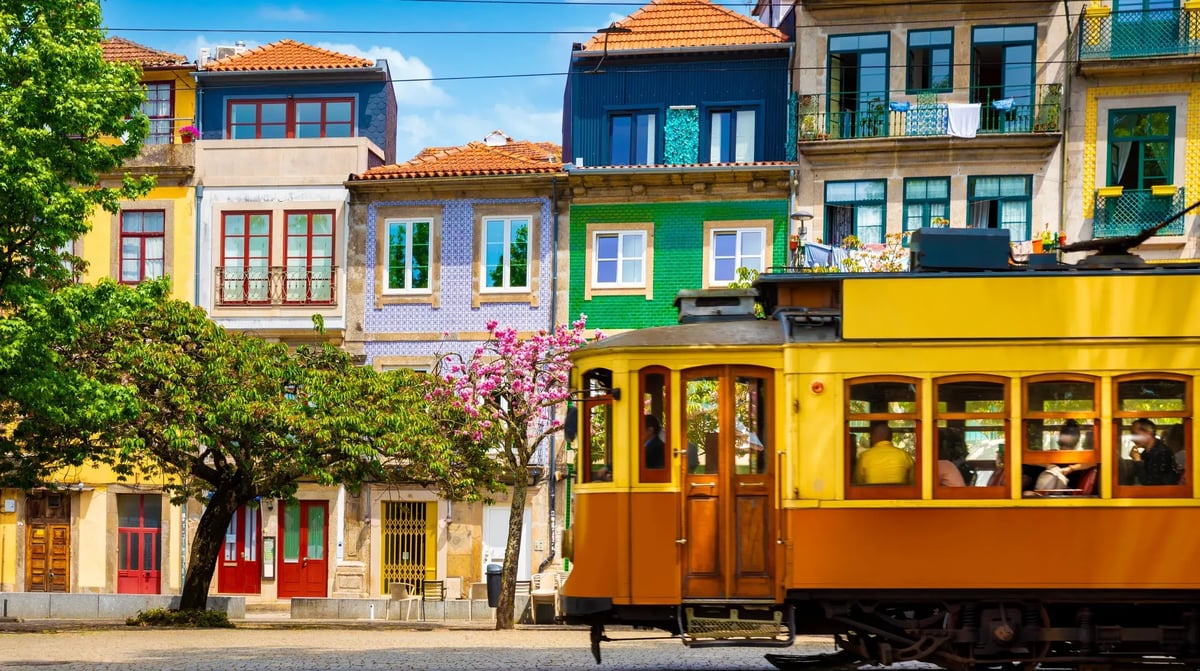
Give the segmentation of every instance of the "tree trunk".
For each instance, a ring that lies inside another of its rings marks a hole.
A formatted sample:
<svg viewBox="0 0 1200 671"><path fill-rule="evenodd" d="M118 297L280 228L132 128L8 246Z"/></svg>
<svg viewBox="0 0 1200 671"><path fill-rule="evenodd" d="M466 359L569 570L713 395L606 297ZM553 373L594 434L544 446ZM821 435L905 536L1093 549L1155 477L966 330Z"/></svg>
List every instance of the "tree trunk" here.
<svg viewBox="0 0 1200 671"><path fill-rule="evenodd" d="M200 520L192 543L187 572L181 595L180 610L206 610L207 598L218 558L222 551L226 530L237 509L245 502L231 489L219 489L214 492Z"/></svg>
<svg viewBox="0 0 1200 671"><path fill-rule="evenodd" d="M527 469L523 467L514 471L514 482L511 495L510 517L507 542L502 571L501 592L496 614L496 629L514 629L515 620L514 615L515 589L519 564L524 511L528 484Z"/></svg>

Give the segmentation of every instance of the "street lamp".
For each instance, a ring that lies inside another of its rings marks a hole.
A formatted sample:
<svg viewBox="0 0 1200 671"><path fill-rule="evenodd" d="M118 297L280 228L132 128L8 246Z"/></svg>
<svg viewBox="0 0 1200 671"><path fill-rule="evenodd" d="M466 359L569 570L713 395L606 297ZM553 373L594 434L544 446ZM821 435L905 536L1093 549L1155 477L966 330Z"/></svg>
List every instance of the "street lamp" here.
<svg viewBox="0 0 1200 671"><path fill-rule="evenodd" d="M789 238L789 247L792 257L790 265L794 268L798 268L802 265L801 261L803 253L803 247L807 232L807 222L813 219L814 215L809 210L798 210L791 213L789 218L793 221L797 223L796 232Z"/></svg>

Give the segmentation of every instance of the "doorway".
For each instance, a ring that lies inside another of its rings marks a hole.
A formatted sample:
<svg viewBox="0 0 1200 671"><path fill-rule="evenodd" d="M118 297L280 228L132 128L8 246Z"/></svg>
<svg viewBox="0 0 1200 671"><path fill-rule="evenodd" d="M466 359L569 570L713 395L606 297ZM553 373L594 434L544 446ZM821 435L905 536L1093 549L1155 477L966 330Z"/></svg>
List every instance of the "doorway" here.
<svg viewBox="0 0 1200 671"><path fill-rule="evenodd" d="M423 590L423 581L436 579L436 552L437 502L384 501L382 505L381 594L388 594L391 582L404 582L419 590Z"/></svg>
<svg viewBox="0 0 1200 671"><path fill-rule="evenodd" d="M161 494L140 495L136 494L118 494L117 498L118 518L118 558L117 591L123 594L158 594L161 590L161 532L162 498Z"/></svg>
<svg viewBox="0 0 1200 671"><path fill-rule="evenodd" d="M68 592L70 588L70 495L63 493L40 492L26 496L26 565L25 580L26 590L30 592Z"/></svg>
<svg viewBox="0 0 1200 671"><path fill-rule="evenodd" d="M980 104L980 132L1031 132L1033 128L1034 108L1034 87L1036 68L1036 25L1017 26L986 26L974 27L972 35L971 102Z"/></svg>
<svg viewBox="0 0 1200 671"><path fill-rule="evenodd" d="M236 510L226 531L222 557L218 565L218 588L221 593L230 594L257 594L261 592L261 509L257 506L243 506Z"/></svg>
<svg viewBox="0 0 1200 671"><path fill-rule="evenodd" d="M328 501L299 501L284 505L282 540L283 548L280 558L278 589L278 598L303 597L325 597L327 593L328 563L327 521Z"/></svg>
<svg viewBox="0 0 1200 671"><path fill-rule="evenodd" d="M502 564L505 558L510 517L510 507L507 505L485 506L483 521L482 563L480 580L486 580L486 568L488 564ZM531 521L530 509L526 508L523 515L523 519L517 580L526 581L531 579L530 531Z"/></svg>

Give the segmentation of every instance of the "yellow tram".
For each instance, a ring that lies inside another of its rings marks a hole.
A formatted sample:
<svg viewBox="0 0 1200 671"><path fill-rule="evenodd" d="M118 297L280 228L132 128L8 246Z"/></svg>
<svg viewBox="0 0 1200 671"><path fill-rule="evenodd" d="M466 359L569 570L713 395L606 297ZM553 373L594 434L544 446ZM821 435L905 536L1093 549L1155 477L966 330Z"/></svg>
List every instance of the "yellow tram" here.
<svg viewBox="0 0 1200 671"><path fill-rule="evenodd" d="M899 274L763 274L755 288L768 319L755 319L743 292L728 290L681 295L681 325L626 332L591 344L573 354L578 395L576 519L570 531L573 570L561 593L565 621L591 625L596 660L607 623L656 627L678 635L689 645L789 645L795 634L835 634L847 659L883 663L920 659L958 670L995 665L1142 663L1153 652L1196 667L1200 657L1200 482L1196 466L1193 394L1200 375L1200 268L1056 268L992 272L914 272Z"/></svg>

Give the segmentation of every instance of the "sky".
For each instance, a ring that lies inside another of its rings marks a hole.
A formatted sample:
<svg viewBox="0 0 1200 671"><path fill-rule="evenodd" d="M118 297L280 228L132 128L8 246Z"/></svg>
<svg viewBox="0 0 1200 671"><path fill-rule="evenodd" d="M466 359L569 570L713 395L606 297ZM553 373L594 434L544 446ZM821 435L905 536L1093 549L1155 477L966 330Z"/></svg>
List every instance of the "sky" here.
<svg viewBox="0 0 1200 671"><path fill-rule="evenodd" d="M164 0L101 0L107 32L157 49L184 54L193 61L201 48L243 41L252 47L287 38L362 57L387 60L393 79L440 79L466 76L562 73L567 69L572 43L585 41L594 31L626 16L643 4L640 0L541 0L547 4L509 4L436 0L206 0L196 3L169 3ZM456 81L432 81L395 83L399 108L397 161L408 160L426 146L455 146L482 139L493 130L501 130L517 140L561 142L561 113L565 76L560 75ZM746 4L726 0L723 4L742 13L749 13ZM502 34L508 31L535 31L543 34ZM444 31L466 31L474 34L448 34Z"/></svg>

